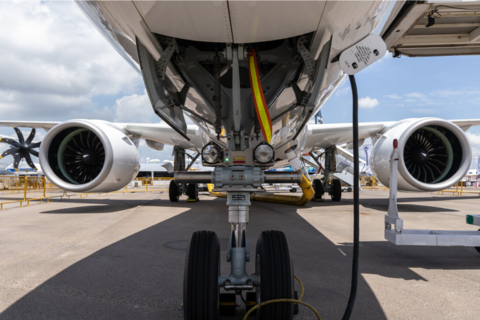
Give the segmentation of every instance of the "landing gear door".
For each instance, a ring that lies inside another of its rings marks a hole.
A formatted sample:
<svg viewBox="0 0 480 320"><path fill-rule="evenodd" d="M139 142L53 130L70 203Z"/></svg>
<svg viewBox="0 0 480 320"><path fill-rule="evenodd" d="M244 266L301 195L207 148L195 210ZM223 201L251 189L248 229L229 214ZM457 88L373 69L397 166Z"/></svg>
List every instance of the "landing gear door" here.
<svg viewBox="0 0 480 320"><path fill-rule="evenodd" d="M190 140L187 135L187 127L183 112L181 108L183 104L180 97L180 94L173 82L164 73L162 78L160 67L158 63L142 43L137 38L137 46L142 74L148 95L155 113L171 127L186 139Z"/></svg>

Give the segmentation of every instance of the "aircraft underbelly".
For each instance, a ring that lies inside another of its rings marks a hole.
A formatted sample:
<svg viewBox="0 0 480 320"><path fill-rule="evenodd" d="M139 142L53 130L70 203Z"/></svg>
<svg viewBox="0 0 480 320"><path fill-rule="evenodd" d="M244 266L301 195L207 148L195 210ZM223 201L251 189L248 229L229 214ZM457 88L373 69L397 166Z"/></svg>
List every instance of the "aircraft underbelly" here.
<svg viewBox="0 0 480 320"><path fill-rule="evenodd" d="M319 23L326 2L312 1L299 2L277 1L176 1L171 2L167 1L158 2L152 1L134 1L135 5L143 17L152 32L176 38L199 41L229 43L227 42L244 43L251 43L276 40L304 34L315 31Z"/></svg>
<svg viewBox="0 0 480 320"><path fill-rule="evenodd" d="M154 1L134 1L134 3L150 30L154 33L181 39L210 42L219 42L224 43L233 42L227 1L162 1L158 2Z"/></svg>

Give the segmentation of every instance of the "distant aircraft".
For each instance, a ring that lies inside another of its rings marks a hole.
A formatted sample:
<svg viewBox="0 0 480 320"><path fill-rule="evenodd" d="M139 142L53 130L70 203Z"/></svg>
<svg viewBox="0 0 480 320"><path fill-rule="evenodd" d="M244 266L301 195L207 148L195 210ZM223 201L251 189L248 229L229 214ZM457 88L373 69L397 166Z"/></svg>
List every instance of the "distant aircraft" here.
<svg viewBox="0 0 480 320"><path fill-rule="evenodd" d="M129 183L139 170L138 139L145 139L149 147L161 151L166 143L173 146L175 179L170 185L169 198L175 203L183 193L191 199L198 198L197 183L214 183L215 192L227 193L228 218L231 228L227 259L232 265L232 274L219 277L219 242L214 232L198 231L192 237L187 255L184 285L184 319L218 319L219 287L229 290L257 290L256 302L293 297L293 271L285 235L278 231L266 231L260 236L255 252L250 254L246 233L251 195L261 199L261 183L272 182L299 183L309 189L311 184L302 173L301 154L323 155L324 182L314 181L317 194L329 193L334 201L341 200L341 182L335 179L329 185L329 178L336 169L335 159L336 145L353 141L351 124L321 124L321 117L315 117L316 125L309 122L345 79L380 59L388 49L395 55L423 56L478 53L479 29L473 25L464 39L438 21L449 17L445 12L459 12L436 4L401 0L388 11L389 1L320 1L316 2L260 1L78 1L77 3L104 36L127 61L142 74L153 110L164 122L159 124L113 123L99 120L79 119L62 122L2 121L1 126L42 128L48 131L40 146L39 159L45 174L57 187L74 192L104 192L117 190ZM473 125L480 125L480 120L445 120L437 118L418 118L389 122L363 123L359 124L359 143L371 137L373 148L370 165L379 181L388 186L390 156L395 138L400 152L398 190L419 191L438 191L457 183L470 168L471 148L464 132ZM261 319L292 319L292 303L265 305L259 311ZM16 152L5 152L15 155L15 162L24 156L33 167L30 156L39 145L19 137L15 142ZM194 152L190 164L200 158L203 165L213 171L190 172L186 160L186 149ZM256 259L256 275L246 274L245 262ZM372 34L382 20L386 22L379 36ZM267 170L289 166L293 171L271 172ZM460 1L457 6L468 9L471 4ZM444 27L440 37L428 37ZM188 126L185 117L196 123ZM392 85L397 85L392 74Z"/></svg>

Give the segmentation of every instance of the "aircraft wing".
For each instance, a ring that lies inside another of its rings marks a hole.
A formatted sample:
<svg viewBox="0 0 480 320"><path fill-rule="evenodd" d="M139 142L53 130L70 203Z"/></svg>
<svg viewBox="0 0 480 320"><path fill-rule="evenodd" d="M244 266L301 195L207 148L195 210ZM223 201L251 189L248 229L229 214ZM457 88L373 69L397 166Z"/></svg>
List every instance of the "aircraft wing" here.
<svg viewBox="0 0 480 320"><path fill-rule="evenodd" d="M305 145L305 150L316 150L329 147L340 144L352 142L353 138L352 123L344 123L342 124L309 124L308 127L309 132L308 132ZM359 123L359 140L360 140L372 137L386 129L395 125L400 122L373 122L369 123ZM480 125L480 119L475 119L471 120L448 120L460 127L463 131L467 131L472 126Z"/></svg>
<svg viewBox="0 0 480 320"><path fill-rule="evenodd" d="M48 131L55 126L61 122L40 121L0 121L0 127L14 127L37 128L41 128L45 130L46 131Z"/></svg>
<svg viewBox="0 0 480 320"><path fill-rule="evenodd" d="M307 150L310 149L317 149L331 147L331 146L352 141L353 132L351 123L344 123L342 124L316 124L308 125L308 133L305 145ZM377 122L375 123L359 123L359 140L368 138L383 130L390 122Z"/></svg>

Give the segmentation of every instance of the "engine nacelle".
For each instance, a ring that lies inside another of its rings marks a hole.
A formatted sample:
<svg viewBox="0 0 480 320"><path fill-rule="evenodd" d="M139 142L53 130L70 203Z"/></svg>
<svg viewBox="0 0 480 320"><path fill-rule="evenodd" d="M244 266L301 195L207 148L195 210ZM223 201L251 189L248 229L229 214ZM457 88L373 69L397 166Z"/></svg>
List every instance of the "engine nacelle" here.
<svg viewBox="0 0 480 320"><path fill-rule="evenodd" d="M424 118L420 119L408 119L391 128L388 128L376 142L373 147L371 157L371 167L375 175L382 184L389 186L390 157L392 153L394 139L398 139L399 158L398 169L398 190L409 191L437 191L445 189L453 185L462 179L468 170L471 162L471 147L465 134L458 126L448 121L436 118Z"/></svg>
<svg viewBox="0 0 480 320"><path fill-rule="evenodd" d="M108 192L118 190L127 185L137 174L140 168L138 151L134 143L121 131L111 126L107 122L98 120L72 120L59 124L50 130L41 143L39 160L44 173L50 181L60 188L73 192Z"/></svg>

